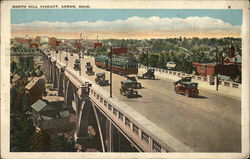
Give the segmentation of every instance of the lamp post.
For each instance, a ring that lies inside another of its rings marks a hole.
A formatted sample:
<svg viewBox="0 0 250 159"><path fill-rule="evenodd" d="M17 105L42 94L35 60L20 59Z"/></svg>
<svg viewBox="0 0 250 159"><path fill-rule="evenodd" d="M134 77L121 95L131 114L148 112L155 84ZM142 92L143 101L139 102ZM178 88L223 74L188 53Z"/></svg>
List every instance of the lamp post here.
<svg viewBox="0 0 250 159"><path fill-rule="evenodd" d="M79 51L78 55L79 59L79 76L81 76L81 59L80 46L79 47Z"/></svg>
<svg viewBox="0 0 250 159"><path fill-rule="evenodd" d="M66 55L65 59L66 63L66 66L68 66L68 48L66 48Z"/></svg>
<svg viewBox="0 0 250 159"><path fill-rule="evenodd" d="M60 63L61 61L61 52L62 54L61 48L59 53L60 57L59 56L60 59Z"/></svg>
<svg viewBox="0 0 250 159"><path fill-rule="evenodd" d="M111 42L109 42L110 50L110 58L109 56L110 60L110 98L112 98L112 46Z"/></svg>

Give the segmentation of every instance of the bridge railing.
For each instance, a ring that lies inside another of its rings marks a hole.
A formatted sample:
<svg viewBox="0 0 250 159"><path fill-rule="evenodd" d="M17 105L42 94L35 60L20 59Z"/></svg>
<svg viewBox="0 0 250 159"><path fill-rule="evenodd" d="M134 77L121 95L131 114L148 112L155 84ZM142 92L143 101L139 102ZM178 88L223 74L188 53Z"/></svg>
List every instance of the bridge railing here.
<svg viewBox="0 0 250 159"><path fill-rule="evenodd" d="M94 87L91 87L89 96L94 103L106 114L107 114L110 119L124 132L141 148L145 151L148 152L190 152L194 151L189 148L189 147L185 145L175 138L159 128L144 117L135 111L129 106L124 103L118 101L114 98L108 98L108 94L99 93L103 91L98 90L99 85L97 88L94 84Z"/></svg>
<svg viewBox="0 0 250 159"><path fill-rule="evenodd" d="M205 82L209 84L209 80L208 77L206 77L190 74L185 73L171 70L162 69L154 67L148 67L148 68L154 69L156 73L160 73L157 75L161 76L168 75L172 76L171 75L176 77L181 76L192 76L194 80L196 80L200 82ZM234 82L222 80L219 80L219 84L222 86L224 86L230 88L241 89L241 84ZM147 67L148 66L145 66L140 64L139 67L141 69L147 69ZM215 78L214 78L211 80L215 81Z"/></svg>

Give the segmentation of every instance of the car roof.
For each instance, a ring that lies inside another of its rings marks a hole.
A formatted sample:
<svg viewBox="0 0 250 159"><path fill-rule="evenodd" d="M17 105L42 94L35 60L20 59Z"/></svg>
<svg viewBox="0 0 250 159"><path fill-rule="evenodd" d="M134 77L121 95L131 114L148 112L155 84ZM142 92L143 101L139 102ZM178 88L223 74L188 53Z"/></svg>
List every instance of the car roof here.
<svg viewBox="0 0 250 159"><path fill-rule="evenodd" d="M122 80L124 81L120 81L125 84L126 83L133 83L133 81L129 80Z"/></svg>
<svg viewBox="0 0 250 159"><path fill-rule="evenodd" d="M101 72L97 73L97 75L101 75L106 73L104 72Z"/></svg>
<svg viewBox="0 0 250 159"><path fill-rule="evenodd" d="M133 79L137 77L135 76L127 76L128 79L132 79L133 77Z"/></svg>
<svg viewBox="0 0 250 159"><path fill-rule="evenodd" d="M187 84L188 85L193 84L197 84L198 86L198 83L196 82L181 82L181 84Z"/></svg>

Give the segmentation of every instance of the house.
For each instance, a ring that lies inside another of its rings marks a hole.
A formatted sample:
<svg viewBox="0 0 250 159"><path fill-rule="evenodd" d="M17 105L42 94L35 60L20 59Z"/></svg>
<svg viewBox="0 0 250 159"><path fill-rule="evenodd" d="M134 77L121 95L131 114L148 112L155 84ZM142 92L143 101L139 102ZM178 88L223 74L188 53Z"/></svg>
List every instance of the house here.
<svg viewBox="0 0 250 159"><path fill-rule="evenodd" d="M35 103L37 100L42 99L42 97L45 92L45 79L42 77L34 77L25 87L26 93L30 94L31 98L31 104Z"/></svg>
<svg viewBox="0 0 250 159"><path fill-rule="evenodd" d="M11 80L12 87L13 86L19 85L23 85L27 82L26 78L21 78L21 76L20 76L16 74L14 75L13 76Z"/></svg>
<svg viewBox="0 0 250 159"><path fill-rule="evenodd" d="M203 63L193 62L192 64L195 69L196 67L196 70L199 75L207 77L208 75L213 76L216 74L215 70L216 64L212 63Z"/></svg>
<svg viewBox="0 0 250 159"><path fill-rule="evenodd" d="M60 46L58 45L62 42L56 39L58 38L52 37L50 38L49 39L49 43L47 43L51 46Z"/></svg>
<svg viewBox="0 0 250 159"><path fill-rule="evenodd" d="M224 58L222 56L219 64L209 63L201 63L193 62L193 66L195 67L199 75L203 76L207 76L209 75L213 76L217 74L227 76L234 80L238 78L241 79L241 66L242 60L241 56L237 53L235 48L231 45L229 48L228 56Z"/></svg>
<svg viewBox="0 0 250 159"><path fill-rule="evenodd" d="M31 106L32 110L32 114L33 124L37 127L43 130L48 131L52 130L56 130L69 127L70 123L70 114L69 110L65 109L58 109L48 104L44 101L39 99L34 103Z"/></svg>

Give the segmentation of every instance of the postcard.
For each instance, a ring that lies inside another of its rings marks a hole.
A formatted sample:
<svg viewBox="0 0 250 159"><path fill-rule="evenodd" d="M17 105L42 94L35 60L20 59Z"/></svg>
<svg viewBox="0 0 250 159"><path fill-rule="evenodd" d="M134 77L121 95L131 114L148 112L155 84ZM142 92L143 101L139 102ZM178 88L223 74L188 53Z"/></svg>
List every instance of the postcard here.
<svg viewBox="0 0 250 159"><path fill-rule="evenodd" d="M6 158L245 158L249 157L249 58L249 1L161 1L153 0L113 1L109 0L103 1L95 0L92 1L3 1L1 7L1 144L1 157Z"/></svg>

